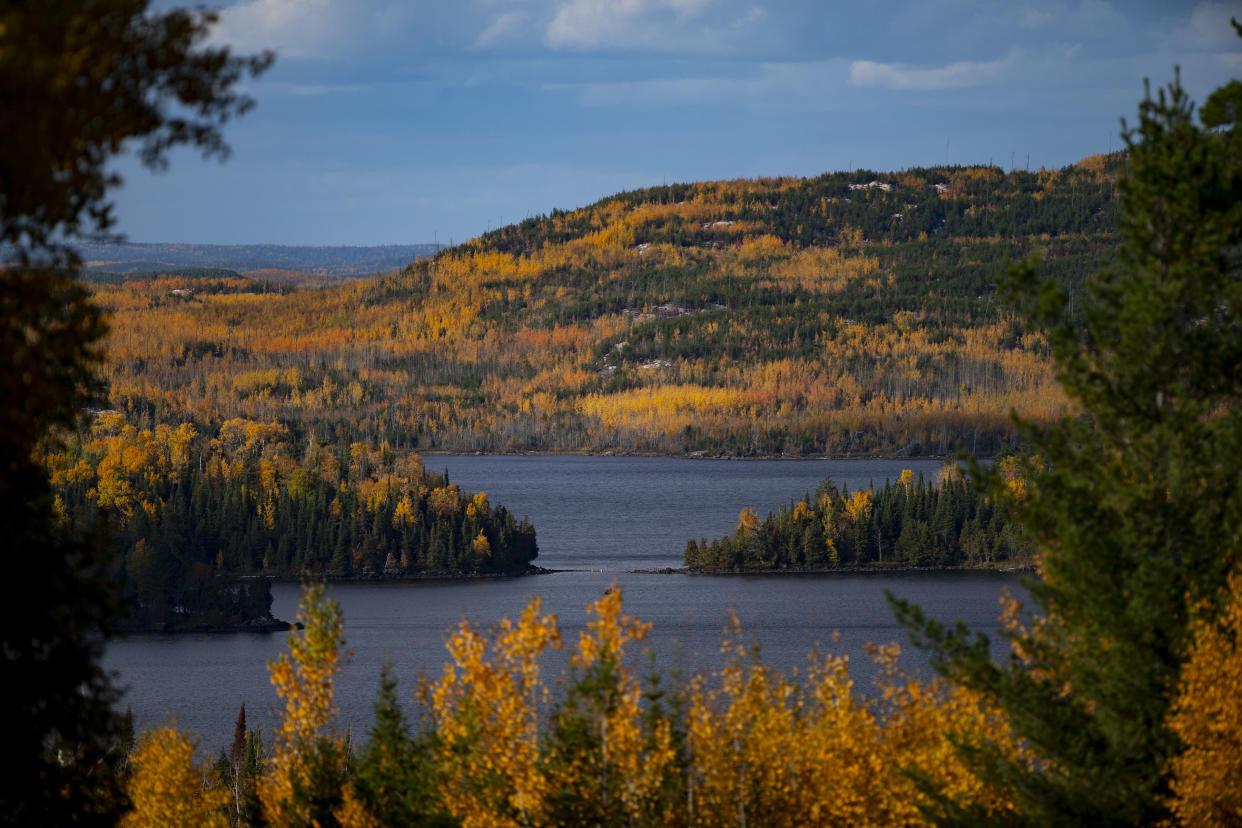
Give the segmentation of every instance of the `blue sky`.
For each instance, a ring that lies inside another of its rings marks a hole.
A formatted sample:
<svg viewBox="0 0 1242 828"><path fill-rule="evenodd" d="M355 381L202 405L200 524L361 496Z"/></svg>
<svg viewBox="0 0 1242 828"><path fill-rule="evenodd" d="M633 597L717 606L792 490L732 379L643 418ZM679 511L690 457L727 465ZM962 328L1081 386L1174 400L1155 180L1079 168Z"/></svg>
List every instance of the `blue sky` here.
<svg viewBox="0 0 1242 828"><path fill-rule="evenodd" d="M259 106L226 128L234 155L223 165L178 151L167 173L152 174L126 158L117 163L127 183L116 197L120 231L133 241L358 245L459 241L532 215L584 205L621 190L681 181L782 175L809 176L842 168L892 170L946 163L984 163L1061 166L1119 145L1119 118L1134 116L1144 77L1163 85L1177 64L1195 101L1232 77L1242 77L1242 43L1227 24L1231 15L1242 19L1242 2L880 0L876 2L699 0L244 0L223 6L215 39L243 52L272 47L279 54L275 68L246 87Z"/></svg>

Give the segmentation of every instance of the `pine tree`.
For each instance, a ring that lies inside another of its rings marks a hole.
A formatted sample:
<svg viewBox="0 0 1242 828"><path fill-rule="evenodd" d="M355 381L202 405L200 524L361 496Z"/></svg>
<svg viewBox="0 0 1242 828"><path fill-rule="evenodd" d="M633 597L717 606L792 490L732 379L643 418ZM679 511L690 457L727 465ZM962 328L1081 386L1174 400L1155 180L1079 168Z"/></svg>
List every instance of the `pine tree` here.
<svg viewBox="0 0 1242 828"><path fill-rule="evenodd" d="M385 828L457 824L444 814L435 797L430 750L425 740L412 737L397 699L397 680L393 675L391 662L385 662L381 671L379 694L374 706L375 721L362 754L357 759L354 779L360 798Z"/></svg>
<svg viewBox="0 0 1242 828"><path fill-rule="evenodd" d="M967 745L964 753L980 776L1012 794L1028 824L1155 824L1168 817L1168 764L1182 747L1167 721L1184 658L1195 605L1216 602L1230 569L1242 558L1242 480L1235 466L1242 444L1242 291L1237 252L1242 246L1242 134L1237 127L1238 108L1220 103L1231 87L1215 92L1200 126L1185 92L1177 83L1140 103L1138 127L1126 131L1129 164L1121 181L1123 243L1116 261L1090 279L1088 307L1076 318L1060 284L1037 278L1035 264L1012 269L1006 289L1025 316L1048 332L1060 381L1082 413L1042 430L1025 426L1034 453L1022 463L1026 485L1017 490L993 473L991 483L1039 544L1042 578L1030 586L1038 613L1008 632L1014 652L1003 666L990 660L985 637L930 621L913 605L897 602L898 615L944 674L998 702L1036 758L1033 765L1006 760L993 745ZM980 816L950 811L940 814L950 823Z"/></svg>

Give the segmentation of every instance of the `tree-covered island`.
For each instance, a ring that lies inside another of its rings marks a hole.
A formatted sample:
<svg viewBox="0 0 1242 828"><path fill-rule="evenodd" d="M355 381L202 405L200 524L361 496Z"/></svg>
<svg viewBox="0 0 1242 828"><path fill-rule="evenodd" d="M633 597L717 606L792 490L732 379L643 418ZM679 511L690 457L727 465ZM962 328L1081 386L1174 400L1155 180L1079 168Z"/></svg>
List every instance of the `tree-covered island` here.
<svg viewBox="0 0 1242 828"><path fill-rule="evenodd" d="M1008 518L1005 506L981 494L956 465L946 465L935 482L906 469L897 481L852 492L825 479L814 492L760 520L753 508L742 509L735 533L716 539L688 540L684 554L684 567L694 572L823 571L862 569L991 567L1029 568L1035 560L1035 547L1020 526Z"/></svg>

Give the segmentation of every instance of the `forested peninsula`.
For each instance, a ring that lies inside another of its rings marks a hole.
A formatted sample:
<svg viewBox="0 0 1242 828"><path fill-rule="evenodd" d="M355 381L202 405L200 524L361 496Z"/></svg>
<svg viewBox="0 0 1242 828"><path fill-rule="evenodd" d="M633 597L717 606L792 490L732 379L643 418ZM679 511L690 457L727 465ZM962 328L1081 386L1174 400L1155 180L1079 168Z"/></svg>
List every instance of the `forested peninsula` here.
<svg viewBox="0 0 1242 828"><path fill-rule="evenodd" d="M238 576L332 579L509 575L526 573L537 554L534 528L524 519L519 522L502 506L490 505L486 493L464 493L443 475L426 470L417 455L380 446L295 443L286 426L231 419L205 434L190 422L138 430L117 412L100 412L89 430L67 441L63 450L48 458L59 509L76 524L92 525L105 515L117 546L119 575L124 582L131 627L162 630L237 625L247 628L268 617L271 598L265 577L241 581Z"/></svg>

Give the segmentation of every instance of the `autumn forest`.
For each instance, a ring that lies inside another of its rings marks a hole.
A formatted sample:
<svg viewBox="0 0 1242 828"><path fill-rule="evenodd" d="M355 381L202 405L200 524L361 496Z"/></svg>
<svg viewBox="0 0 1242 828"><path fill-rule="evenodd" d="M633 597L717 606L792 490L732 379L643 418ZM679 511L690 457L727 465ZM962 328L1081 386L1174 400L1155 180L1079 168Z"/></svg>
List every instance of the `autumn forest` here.
<svg viewBox="0 0 1242 828"><path fill-rule="evenodd" d="M603 176L604 120L586 141L567 102L588 87L664 88L626 75L632 62L666 71L682 54L612 47L671 20L698 43L724 39L726 11L688 3L549 4L542 47L525 11L506 11L458 53L448 3L425 39L390 6L242 3L190 10L148 0L24 1L0 11L0 518L7 554L0 603L0 681L7 705L0 825L144 828L907 826L1209 826L1242 824L1242 108L1242 79L1227 80L1196 103L1180 79L1146 90L1114 149L1055 170L976 165L663 184L499 227L462 244L337 248L123 244L120 185L188 150L223 161L234 119L271 100L282 131L247 134L240 180L288 182L263 219L264 232L322 209L345 225L374 208L416 225L419 199L451 214L450 198L413 192L416 153L467 202L482 200L437 153L469 129L519 118L543 127L538 102L556 100L555 141L545 131L529 168ZM910 64L849 59L849 93L926 143L912 102L991 143L1004 133L1065 159L1093 145L1071 120L1093 123L1133 70L1185 54L1192 89L1235 68L1242 24L1211 2L1180 16L1100 3L1084 18L1052 5L1013 16L1024 39L963 51L989 15L931 5L902 24L955 61L939 69L896 28L834 25L859 42L806 66L844 68L846 54L882 54L858 29ZM435 471L436 452L660 455L553 459L599 466L537 493L560 506L580 553L604 535L642 554L668 531L728 530L702 505L737 493L667 473L667 467L793 467L792 458L859 458L896 480L805 483L805 476L733 476L755 495L727 535L685 539L681 570L542 570L536 528L507 507L540 485L489 467L483 488ZM637 597L648 612L727 619L716 661L642 651L653 627L625 604ZM753 627L797 645L830 633L799 665L771 665L716 587L741 585L771 613ZM379 675L369 729L355 732L343 605L352 593L350 633ZM812 169L846 150L813 144L828 122L727 100L727 122L762 111L765 149L785 159L771 131L811 124ZM491 189L513 183L492 147L523 153L532 134L519 129L466 147ZM273 26L303 45L336 26L367 48L281 48L291 73L257 84L278 58L265 44ZM223 178L178 194L178 221L255 193ZM687 57L687 89L750 72L730 48ZM443 77L534 72L503 45L516 36L555 71L555 87ZM589 101L633 135L705 149L679 126L629 119L621 103ZM740 48L773 55L763 19L775 6L737 18ZM595 501L574 497L624 464L662 466L670 486L616 473ZM274 578L301 583L296 622L272 617ZM829 626L859 637L901 631L924 665L899 661L901 644L845 643ZM951 615L1004 579L997 616ZM212 708L203 734L149 716ZM786 68L756 63L754 90L786 87ZM417 681L399 684L397 647L416 652ZM540 166L569 140L595 158ZM419 647L438 634L448 654L438 669ZM569 618L586 604L574 639L543 600ZM214 714L238 710L230 741ZM326 120L348 110L349 140ZM677 117L715 117L698 100Z"/></svg>
<svg viewBox="0 0 1242 828"><path fill-rule="evenodd" d="M895 174L836 173L809 180L757 180L677 185L624 193L579 210L532 219L498 230L384 277L330 289L292 292L247 280L170 278L95 287L96 299L112 315L107 371L112 406L138 429L187 422L212 433L230 419L281 423L301 441L386 443L396 449L475 451L611 451L748 455L943 453L956 446L988 454L1012 439L1010 408L1044 422L1063 410L1042 338L1026 329L995 297L994 275L1006 260L1041 255L1044 270L1073 291L1116 243L1118 156L1090 158L1066 170L1004 173L995 167L917 169Z"/></svg>
<svg viewBox="0 0 1242 828"><path fill-rule="evenodd" d="M1016 443L1010 411L1047 423L1066 409L1040 332L1027 330L998 299L993 278L1007 260L1031 256L1072 295L1116 242L1118 156L1097 156L1060 171L1003 172L993 166L676 185L620 194L585 208L526 220L370 280L311 290L211 269L92 276L89 285L110 323L103 374L109 397L87 428L47 457L61 512L82 526L105 514L116 529L133 623L169 628L266 616L266 598L219 575L359 577L521 573L537 556L535 533L503 508L427 472L415 452L432 450L637 452L714 456L993 453ZM835 566L838 559L817 547L842 541L830 529L797 561L806 566ZM958 560L955 552L929 548L896 558L919 565ZM879 554L904 531L892 522L873 533ZM988 540L989 552L966 561L1024 559ZM925 531L927 522L905 515L911 531Z"/></svg>

